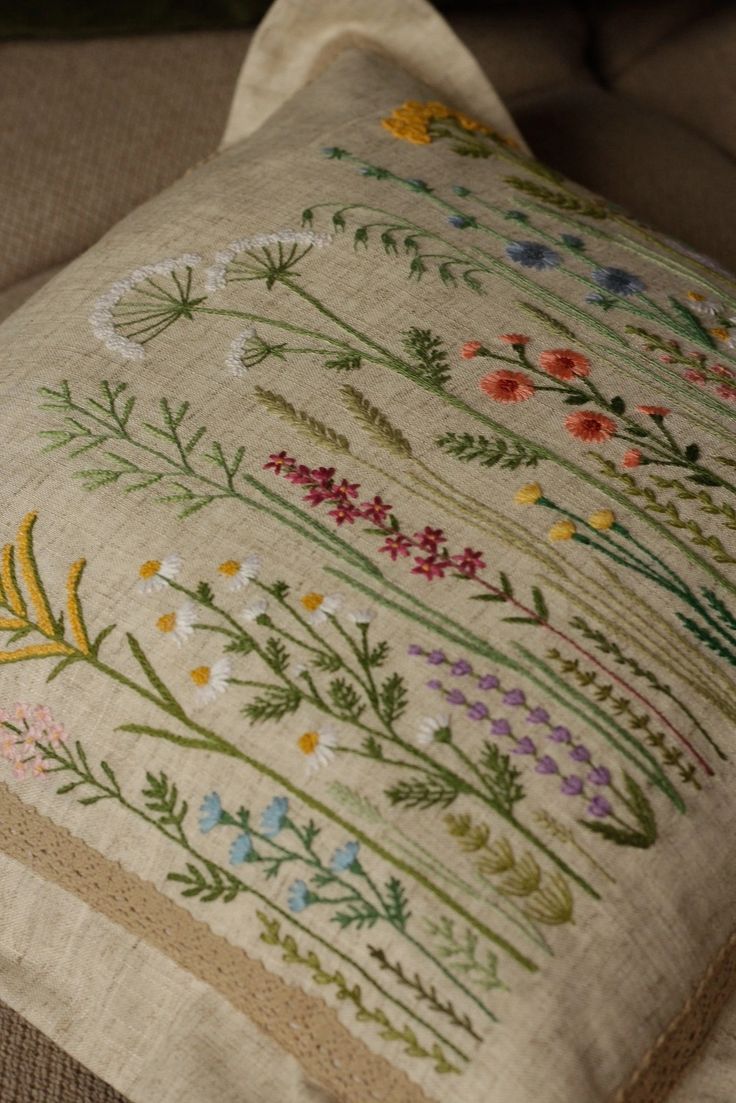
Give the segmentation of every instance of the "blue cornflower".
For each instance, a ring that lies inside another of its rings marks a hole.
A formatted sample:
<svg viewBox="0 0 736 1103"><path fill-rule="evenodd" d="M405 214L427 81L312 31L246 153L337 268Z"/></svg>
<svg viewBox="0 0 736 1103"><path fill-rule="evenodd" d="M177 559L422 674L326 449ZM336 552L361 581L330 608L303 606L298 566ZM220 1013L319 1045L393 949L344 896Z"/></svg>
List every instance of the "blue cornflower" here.
<svg viewBox="0 0 736 1103"><path fill-rule="evenodd" d="M357 860L360 848L360 844L356 841L349 841L343 846L337 849L333 855L329 865L333 873L340 873L349 870Z"/></svg>
<svg viewBox="0 0 736 1103"><path fill-rule="evenodd" d="M199 825L201 833L206 833L210 831L220 823L223 809L219 795L214 791L204 798L200 808Z"/></svg>
<svg viewBox="0 0 736 1103"><path fill-rule="evenodd" d="M288 906L292 912L298 913L306 909L312 902L313 898L311 893L306 884L303 880L297 880L290 886L288 894Z"/></svg>
<svg viewBox="0 0 736 1103"><path fill-rule="evenodd" d="M647 286L641 278L620 268L607 266L594 269L591 274L594 281L605 290L617 295L625 297L632 296L645 290Z"/></svg>
<svg viewBox="0 0 736 1103"><path fill-rule="evenodd" d="M565 233L561 235L561 241L566 245L571 248L579 250L584 248L584 243L583 239L575 235Z"/></svg>
<svg viewBox="0 0 736 1103"><path fill-rule="evenodd" d="M448 223L454 227L459 229L463 229L477 225L476 220L471 217L460 215L452 215L448 217Z"/></svg>
<svg viewBox="0 0 736 1103"><path fill-rule="evenodd" d="M275 797L261 815L261 830L262 834L269 838L273 838L278 835L282 828L289 809L289 803L287 797Z"/></svg>
<svg viewBox="0 0 736 1103"><path fill-rule="evenodd" d="M253 844L252 837L248 834L243 833L238 836L231 845L229 852L230 863L234 865L243 863L247 860L253 849Z"/></svg>
<svg viewBox="0 0 736 1103"><path fill-rule="evenodd" d="M506 248L506 254L510 259L526 268L541 270L556 268L561 262L560 255L548 246L538 242L528 241L512 241Z"/></svg>

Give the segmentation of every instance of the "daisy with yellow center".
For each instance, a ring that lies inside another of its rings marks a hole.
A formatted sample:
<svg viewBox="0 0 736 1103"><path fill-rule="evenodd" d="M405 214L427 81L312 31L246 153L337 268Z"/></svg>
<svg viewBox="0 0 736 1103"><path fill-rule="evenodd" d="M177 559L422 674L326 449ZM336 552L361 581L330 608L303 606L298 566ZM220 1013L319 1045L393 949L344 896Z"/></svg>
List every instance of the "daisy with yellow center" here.
<svg viewBox="0 0 736 1103"><path fill-rule="evenodd" d="M152 559L145 562L139 568L139 580L137 586L139 592L148 595L163 590L169 582L174 580L179 574L182 564L181 556L176 553L171 553L162 560Z"/></svg>
<svg viewBox="0 0 736 1103"><path fill-rule="evenodd" d="M257 578L262 564L261 558L256 554L249 554L242 560L231 559L223 562L218 566L218 571L225 579L230 590L238 591L246 587L249 582Z"/></svg>
<svg viewBox="0 0 736 1103"><path fill-rule="evenodd" d="M693 291L689 291L686 296L690 307L697 312L706 316L716 317L721 310L720 304L714 301L709 299L701 293Z"/></svg>
<svg viewBox="0 0 736 1103"><path fill-rule="evenodd" d="M337 738L332 728L324 727L323 728L310 730L302 734L297 741L298 748L305 757L307 776L310 776L323 767L328 765L334 758L336 748L338 744Z"/></svg>
<svg viewBox="0 0 736 1103"><path fill-rule="evenodd" d="M311 625L318 626L326 623L328 619L336 614L342 603L342 598L339 594L327 595L316 592L310 592L300 597L300 602L308 614L307 619Z"/></svg>
<svg viewBox="0 0 736 1103"><path fill-rule="evenodd" d="M561 520L552 525L548 533L548 538L554 542L570 540L576 533L576 527L572 521L568 520Z"/></svg>
<svg viewBox="0 0 736 1103"><path fill-rule="evenodd" d="M202 665L190 671L190 677L195 686L195 705L200 706L210 704L220 695L224 693L228 686L232 670L232 665L230 659L223 656L210 666Z"/></svg>
<svg viewBox="0 0 736 1103"><path fill-rule="evenodd" d="M514 497L515 503L519 505L525 505L536 504L542 496L543 492L539 483L531 483L523 486L517 491Z"/></svg>
<svg viewBox="0 0 736 1103"><path fill-rule="evenodd" d="M177 610L168 612L159 617L156 623L157 629L174 640L181 647L193 633L198 618L196 606L191 602L186 602Z"/></svg>
<svg viewBox="0 0 736 1103"><path fill-rule="evenodd" d="M610 509L602 509L593 513L588 519L588 524L597 531L607 531L611 529L615 523L615 515Z"/></svg>

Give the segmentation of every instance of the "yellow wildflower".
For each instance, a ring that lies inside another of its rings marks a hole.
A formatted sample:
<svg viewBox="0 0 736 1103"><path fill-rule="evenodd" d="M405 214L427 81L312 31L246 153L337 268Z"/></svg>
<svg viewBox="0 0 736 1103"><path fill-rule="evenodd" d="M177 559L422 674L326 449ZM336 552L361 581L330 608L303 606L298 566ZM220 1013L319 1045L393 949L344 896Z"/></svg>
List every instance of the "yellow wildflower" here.
<svg viewBox="0 0 736 1103"><path fill-rule="evenodd" d="M543 492L539 483L530 483L521 487L516 493L514 497L516 504L521 505L527 505L536 504L542 496Z"/></svg>
<svg viewBox="0 0 736 1103"><path fill-rule="evenodd" d="M602 509L593 513L588 519L588 524L598 531L608 531L615 523L615 515L610 509Z"/></svg>
<svg viewBox="0 0 736 1103"><path fill-rule="evenodd" d="M566 519L556 522L550 529L548 535L549 539L554 542L569 540L576 534L576 527L572 521Z"/></svg>

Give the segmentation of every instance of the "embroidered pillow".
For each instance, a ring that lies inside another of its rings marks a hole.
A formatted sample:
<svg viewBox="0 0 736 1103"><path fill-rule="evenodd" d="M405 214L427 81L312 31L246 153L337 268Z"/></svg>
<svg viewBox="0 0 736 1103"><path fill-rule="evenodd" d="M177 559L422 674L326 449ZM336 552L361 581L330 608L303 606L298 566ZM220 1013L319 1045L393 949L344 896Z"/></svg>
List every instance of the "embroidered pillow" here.
<svg viewBox="0 0 736 1103"><path fill-rule="evenodd" d="M137 1101L235 1097L245 1083L251 1098L546 1103L662 1101L727 994L736 959L732 935L736 628L734 411L736 323L732 280L714 264L655 234L521 153L513 141L441 103L413 79L373 55L350 51L263 128L133 214L3 326L3 490L0 844L5 885L1 995ZM201 1051L199 1094L188 1084L201 1010L202 1028L237 1042ZM136 1079L136 1064L163 1048L167 1074ZM115 1054L106 1035L108 1002L115 1005ZM163 1012L178 993L181 1019Z"/></svg>

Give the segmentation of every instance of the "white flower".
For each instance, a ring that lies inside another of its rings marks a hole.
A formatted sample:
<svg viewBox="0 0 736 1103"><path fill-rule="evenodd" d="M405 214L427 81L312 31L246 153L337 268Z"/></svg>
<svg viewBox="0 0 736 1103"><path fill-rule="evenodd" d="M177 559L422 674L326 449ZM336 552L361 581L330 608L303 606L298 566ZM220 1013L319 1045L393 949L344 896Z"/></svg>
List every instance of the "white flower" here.
<svg viewBox="0 0 736 1103"><path fill-rule="evenodd" d="M256 620L267 612L268 606L268 601L264 597L253 601L249 605L245 606L240 615L242 620L247 622L251 622Z"/></svg>
<svg viewBox="0 0 736 1103"><path fill-rule="evenodd" d="M243 331L233 340L225 362L233 376L240 378L244 377L248 370L247 366L244 364L243 359L248 342L256 335L255 329L251 327Z"/></svg>
<svg viewBox="0 0 736 1103"><path fill-rule="evenodd" d="M301 663L296 663L292 666L290 671L292 678L297 678L301 676L307 672L308 668L305 664Z"/></svg>
<svg viewBox="0 0 736 1103"><path fill-rule="evenodd" d="M311 591L300 598L301 603L308 613L307 620L311 625L316 626L324 624L330 617L335 615L341 606L342 598L340 594L326 595Z"/></svg>
<svg viewBox="0 0 736 1103"><path fill-rule="evenodd" d="M359 610L348 614L350 620L357 625L368 625L375 619L376 613L374 609L367 609L365 610Z"/></svg>
<svg viewBox="0 0 736 1103"><path fill-rule="evenodd" d="M728 332L728 336L724 342L725 347L732 349L736 349L736 328L729 328Z"/></svg>
<svg viewBox="0 0 736 1103"><path fill-rule="evenodd" d="M207 291L212 292L220 290L226 286L229 266L241 254L275 245L283 244L321 248L331 243L332 235L325 233L316 233L312 231L303 231L284 230L268 234L258 234L233 241L224 249L215 254L215 263L205 271L205 286Z"/></svg>
<svg viewBox="0 0 736 1103"><path fill-rule="evenodd" d="M687 293L688 306L696 312L708 317L715 317L720 313L722 308L720 303L710 299L698 292L691 291Z"/></svg>
<svg viewBox="0 0 736 1103"><path fill-rule="evenodd" d="M449 715L442 715L434 717L424 717L420 723L416 737L416 742L423 747L428 746L436 741L447 741L450 729L450 719Z"/></svg>
<svg viewBox="0 0 736 1103"><path fill-rule="evenodd" d="M202 706L210 703L227 690L232 670L232 665L229 657L221 657L212 666L202 665L190 671L190 677L195 686L195 705Z"/></svg>
<svg viewBox="0 0 736 1103"><path fill-rule="evenodd" d="M217 571L227 579L229 590L238 591L246 587L250 581L257 578L262 565L261 557L256 554L249 554L242 560L231 559L220 564Z"/></svg>
<svg viewBox="0 0 736 1103"><path fill-rule="evenodd" d="M138 590L142 593L148 595L163 590L169 581L173 581L179 573L182 565L182 558L176 553L171 553L162 560L148 560L139 567L139 575Z"/></svg>
<svg viewBox="0 0 736 1103"><path fill-rule="evenodd" d="M327 726L318 730L314 729L303 733L297 741L297 746L307 760L307 776L314 774L317 770L329 764L334 758L335 749L338 744L337 738L333 730Z"/></svg>
<svg viewBox="0 0 736 1103"><path fill-rule="evenodd" d="M187 600L179 609L166 613L159 617L155 626L163 633L171 636L180 647L188 638L192 635L198 620L198 613L195 605Z"/></svg>
<svg viewBox="0 0 736 1103"><path fill-rule="evenodd" d="M110 350L126 359L142 360L145 354L143 344L132 338L145 331L149 340L180 312L182 293L178 286L168 301L152 283L149 293L145 292L129 301L116 317L115 312L124 297L132 290L156 277L162 278L170 277L176 270L184 268L190 271L200 263L202 258L196 254L187 253L175 258L167 258L156 263L139 267L122 279L117 281L95 301L89 320L94 336ZM123 334L122 329L129 329L130 337Z"/></svg>

